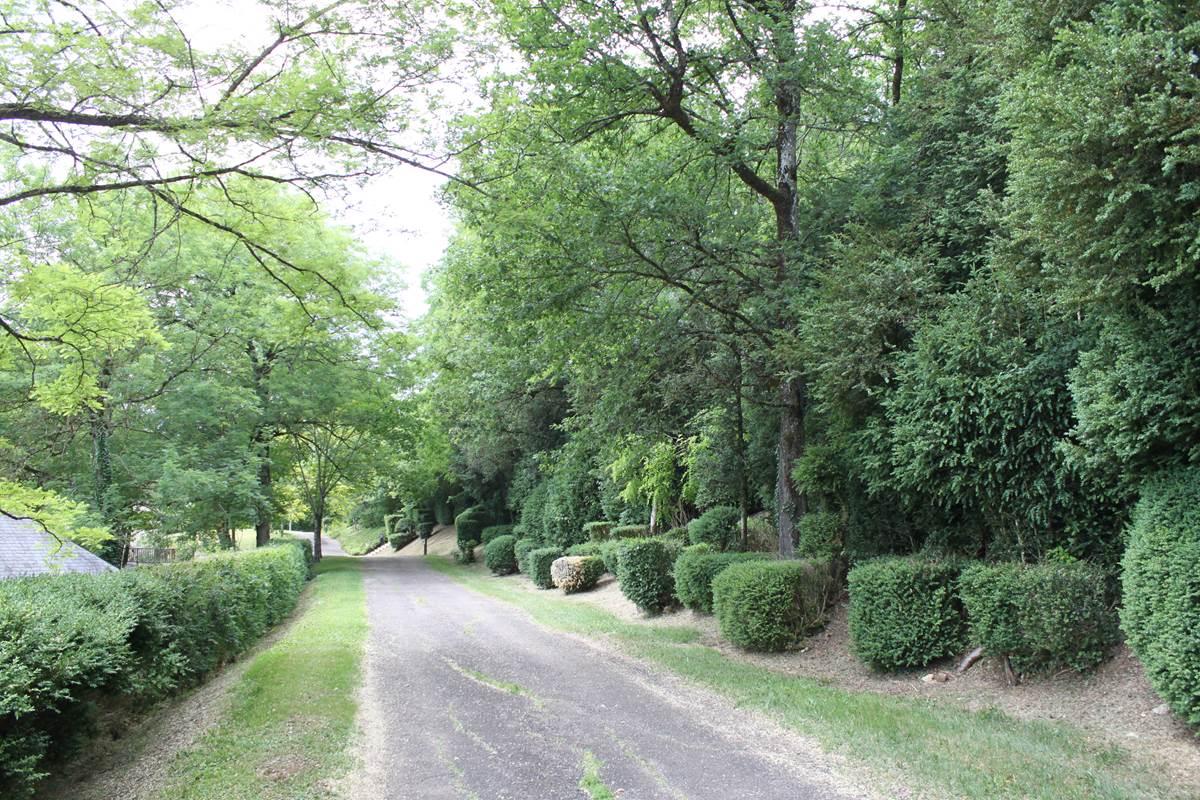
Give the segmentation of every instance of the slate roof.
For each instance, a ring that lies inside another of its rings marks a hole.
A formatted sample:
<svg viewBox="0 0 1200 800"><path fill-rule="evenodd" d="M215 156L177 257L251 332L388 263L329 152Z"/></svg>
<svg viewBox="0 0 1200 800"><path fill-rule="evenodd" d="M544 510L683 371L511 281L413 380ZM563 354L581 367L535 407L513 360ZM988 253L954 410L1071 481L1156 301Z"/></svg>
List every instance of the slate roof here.
<svg viewBox="0 0 1200 800"><path fill-rule="evenodd" d="M61 543L30 520L14 520L0 515L0 579L42 574L58 574L70 572L96 574L115 570L114 566L72 542L63 539Z"/></svg>

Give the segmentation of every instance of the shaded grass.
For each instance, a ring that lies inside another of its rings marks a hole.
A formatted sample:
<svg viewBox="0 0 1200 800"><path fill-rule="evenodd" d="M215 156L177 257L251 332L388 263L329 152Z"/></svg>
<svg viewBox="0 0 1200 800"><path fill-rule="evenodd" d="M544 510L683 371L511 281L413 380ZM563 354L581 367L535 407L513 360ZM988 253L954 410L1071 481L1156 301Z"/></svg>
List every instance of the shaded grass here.
<svg viewBox="0 0 1200 800"><path fill-rule="evenodd" d="M1181 798L1187 795L1164 785L1148 766L1134 761L1124 749L1097 742L1068 724L1020 721L996 710L971 711L952 704L840 689L811 679L787 675L744 662L697 643L694 629L651 626L623 621L597 608L565 601L551 593L534 594L440 558L429 557L427 563L467 587L519 606L541 624L588 636L607 636L629 654L661 665L683 677L726 696L740 706L763 713L789 728L817 740L827 750L842 754L883 783L899 782L921 790L919 796L965 798L1026 798L1041 800L1131 800L1135 798Z"/></svg>
<svg viewBox="0 0 1200 800"><path fill-rule="evenodd" d="M349 558L326 558L318 566L312 597L305 613L275 645L256 656L233 690L228 715L169 765L166 785L157 796L163 800L298 800L331 796L331 781L343 776L355 763L345 748L353 739L363 646L367 629L364 592L358 564Z"/></svg>
<svg viewBox="0 0 1200 800"><path fill-rule="evenodd" d="M363 555L372 551L385 542L386 538L386 531L385 527L366 528L338 523L329 526L324 532L325 535L337 540L349 555Z"/></svg>

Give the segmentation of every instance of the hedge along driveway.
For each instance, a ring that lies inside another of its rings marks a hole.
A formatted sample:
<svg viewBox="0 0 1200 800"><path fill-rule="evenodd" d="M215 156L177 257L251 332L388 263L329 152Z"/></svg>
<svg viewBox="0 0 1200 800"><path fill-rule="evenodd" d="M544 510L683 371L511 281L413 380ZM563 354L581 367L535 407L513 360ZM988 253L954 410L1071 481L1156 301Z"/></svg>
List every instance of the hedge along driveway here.
<svg viewBox="0 0 1200 800"><path fill-rule="evenodd" d="M178 755L169 766L167 782L156 797L166 800L301 800L329 796L329 786L355 766L349 747L354 738L362 655L367 629L360 561L330 556L317 566L311 601L304 614L278 643L256 656L234 688L229 713L188 750Z"/></svg>
<svg viewBox="0 0 1200 800"><path fill-rule="evenodd" d="M998 711L973 712L953 705L836 688L814 680L787 675L747 663L697 643L693 628L657 627L623 621L595 607L564 601L552 593L535 593L432 556L427 563L467 587L521 607L543 625L595 638L606 638L627 653L662 666L816 740L829 750L849 758L855 774L870 774L879 785L905 785L912 791L906 796L928 798L1032 798L1040 800L1123 800L1191 797L1186 792L1166 786L1149 767L1133 760L1125 750L1094 741L1071 725L1018 721Z"/></svg>

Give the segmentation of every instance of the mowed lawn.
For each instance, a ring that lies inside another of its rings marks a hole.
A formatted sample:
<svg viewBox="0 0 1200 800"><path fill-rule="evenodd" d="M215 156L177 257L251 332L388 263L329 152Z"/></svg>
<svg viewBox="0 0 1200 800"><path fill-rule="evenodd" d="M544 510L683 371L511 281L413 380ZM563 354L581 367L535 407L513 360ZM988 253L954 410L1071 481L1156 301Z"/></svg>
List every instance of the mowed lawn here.
<svg viewBox="0 0 1200 800"><path fill-rule="evenodd" d="M443 557L428 556L426 562L466 587L518 606L543 625L590 637L603 637L631 655L658 664L820 742L828 751L847 757L849 772L881 787L903 787L896 795L914 798L1023 798L1042 800L1141 800L1190 797L1172 788L1123 749L1095 740L1071 725L1021 721L998 711L972 711L947 703L844 690L815 680L794 677L743 662L697 642L696 629L680 626L653 626L622 620L595 606L563 601L558 592L529 593L509 580L498 580L482 570L458 565Z"/></svg>
<svg viewBox="0 0 1200 800"><path fill-rule="evenodd" d="M353 559L330 557L318 564L310 598L302 614L278 642L256 656L234 688L228 714L170 764L166 783L157 796L163 800L300 800L330 796L331 787L355 765L352 753L363 650L367 628L364 591L359 566Z"/></svg>

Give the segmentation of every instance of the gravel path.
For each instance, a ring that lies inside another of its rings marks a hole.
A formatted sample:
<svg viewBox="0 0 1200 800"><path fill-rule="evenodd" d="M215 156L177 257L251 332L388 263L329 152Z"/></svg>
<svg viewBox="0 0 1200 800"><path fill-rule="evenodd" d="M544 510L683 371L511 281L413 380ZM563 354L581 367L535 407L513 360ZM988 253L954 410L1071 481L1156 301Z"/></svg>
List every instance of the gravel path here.
<svg viewBox="0 0 1200 800"><path fill-rule="evenodd" d="M804 740L713 695L575 637L542 629L516 608L468 590L428 567L420 558L398 556L363 560L371 628L363 693L364 765L348 787L351 795L362 800L518 799L547 800L609 796L580 789L586 763L599 764L599 778L616 798L631 800L768 800L841 800L858 796L835 776L830 759Z"/></svg>

